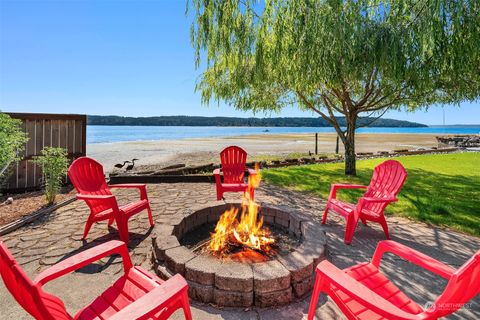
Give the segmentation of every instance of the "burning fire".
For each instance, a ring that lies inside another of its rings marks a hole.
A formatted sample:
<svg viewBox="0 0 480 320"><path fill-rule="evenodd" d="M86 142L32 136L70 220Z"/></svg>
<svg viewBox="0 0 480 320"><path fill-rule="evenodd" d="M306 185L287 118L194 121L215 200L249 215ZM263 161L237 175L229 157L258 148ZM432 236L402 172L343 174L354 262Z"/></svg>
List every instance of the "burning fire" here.
<svg viewBox="0 0 480 320"><path fill-rule="evenodd" d="M267 228L263 226L263 217L258 218L258 213L259 205L255 203L254 199L251 199L251 191L259 186L261 179L258 163L254 166L257 174L248 176L248 187L242 202L242 210L239 221L237 217L239 210L236 208L229 209L221 215L209 242L208 249L215 255L220 256L224 256L240 248L244 252L234 253L242 261L249 252L251 256L262 256L262 254L268 254L272 253L272 246L276 242Z"/></svg>

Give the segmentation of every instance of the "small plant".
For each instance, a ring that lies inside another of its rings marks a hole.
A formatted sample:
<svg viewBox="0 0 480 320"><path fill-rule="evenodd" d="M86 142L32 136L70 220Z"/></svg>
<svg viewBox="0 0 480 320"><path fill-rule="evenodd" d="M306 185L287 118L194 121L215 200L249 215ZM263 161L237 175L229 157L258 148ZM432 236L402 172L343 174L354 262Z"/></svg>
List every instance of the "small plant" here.
<svg viewBox="0 0 480 320"><path fill-rule="evenodd" d="M54 203L56 196L60 191L63 179L67 173L68 163L67 153L65 149L53 147L46 147L40 151L42 152L40 156L35 157L34 163L42 167L42 171L45 189L45 196L46 200L49 205Z"/></svg>
<svg viewBox="0 0 480 320"><path fill-rule="evenodd" d="M28 139L25 133L21 128L21 120L13 119L8 115L0 112L0 188L10 175L13 164L21 160L22 158L21 154Z"/></svg>

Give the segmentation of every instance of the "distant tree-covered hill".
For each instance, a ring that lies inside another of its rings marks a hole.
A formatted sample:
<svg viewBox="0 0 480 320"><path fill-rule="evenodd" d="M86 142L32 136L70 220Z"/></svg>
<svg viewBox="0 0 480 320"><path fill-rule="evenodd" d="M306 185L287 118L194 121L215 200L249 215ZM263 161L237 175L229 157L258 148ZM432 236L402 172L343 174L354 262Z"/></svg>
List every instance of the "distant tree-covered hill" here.
<svg viewBox="0 0 480 320"><path fill-rule="evenodd" d="M292 117L260 118L217 117L183 116L134 117L107 116L88 115L88 125L118 125L141 126L239 126L262 127L328 127L331 125L322 118ZM358 126L383 127L426 127L426 125L413 122L382 118L372 121L376 118L364 117L357 121ZM344 117L338 117L339 124L345 127L345 121Z"/></svg>

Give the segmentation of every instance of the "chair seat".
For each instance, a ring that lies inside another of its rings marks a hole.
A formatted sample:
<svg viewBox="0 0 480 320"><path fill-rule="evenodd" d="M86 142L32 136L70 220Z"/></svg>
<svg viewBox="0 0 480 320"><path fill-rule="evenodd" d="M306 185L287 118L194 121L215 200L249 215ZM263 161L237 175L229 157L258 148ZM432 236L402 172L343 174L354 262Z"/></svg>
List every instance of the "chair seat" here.
<svg viewBox="0 0 480 320"><path fill-rule="evenodd" d="M144 199L145 200L141 200L124 205L119 207L120 212L123 212L130 216L139 212L145 209L149 206L149 204L148 200Z"/></svg>
<svg viewBox="0 0 480 320"><path fill-rule="evenodd" d="M125 214L129 217L147 208L149 204L147 200L139 200L119 207L120 212ZM107 218L111 215L113 214L113 209L107 209L95 215L98 220L106 219Z"/></svg>
<svg viewBox="0 0 480 320"><path fill-rule="evenodd" d="M406 312L416 314L423 312L422 308L405 294L374 266L370 263L363 263L344 269L347 274L367 287L394 305ZM379 315L363 306L363 305L356 301L339 289L334 289L335 293L339 299L343 301L352 312L360 319L384 319Z"/></svg>
<svg viewBox="0 0 480 320"><path fill-rule="evenodd" d="M329 204L332 210L345 217L349 215L355 209L355 205L341 201L337 199L329 199ZM379 217L381 216L377 213L373 211L366 209L362 209L362 216L368 219L368 218L372 218L374 219Z"/></svg>
<svg viewBox="0 0 480 320"><path fill-rule="evenodd" d="M237 191L241 191L245 190L248 186L248 184L246 183L221 183L222 188L226 190Z"/></svg>
<svg viewBox="0 0 480 320"><path fill-rule="evenodd" d="M97 298L84 308L77 313L74 318L76 320L94 320L106 319L117 313L119 311L149 292L156 287L160 286L164 281L153 275L148 273L139 267L133 267L129 272L120 278L111 286L107 289ZM155 316L158 317L161 312Z"/></svg>

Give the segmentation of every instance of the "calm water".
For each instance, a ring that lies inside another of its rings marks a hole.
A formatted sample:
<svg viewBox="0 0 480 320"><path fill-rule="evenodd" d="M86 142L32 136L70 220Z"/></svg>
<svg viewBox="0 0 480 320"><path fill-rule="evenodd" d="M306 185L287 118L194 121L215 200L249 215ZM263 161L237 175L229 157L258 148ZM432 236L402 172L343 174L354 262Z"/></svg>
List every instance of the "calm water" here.
<svg viewBox="0 0 480 320"><path fill-rule="evenodd" d="M177 126L87 126L87 144L129 141L175 140L177 139L242 135L257 134L303 133L331 133L335 132L333 128L327 127L199 127ZM359 133L377 133L381 134L396 133L439 134L480 134L480 125L477 126L436 126L417 128L361 128L356 131Z"/></svg>

